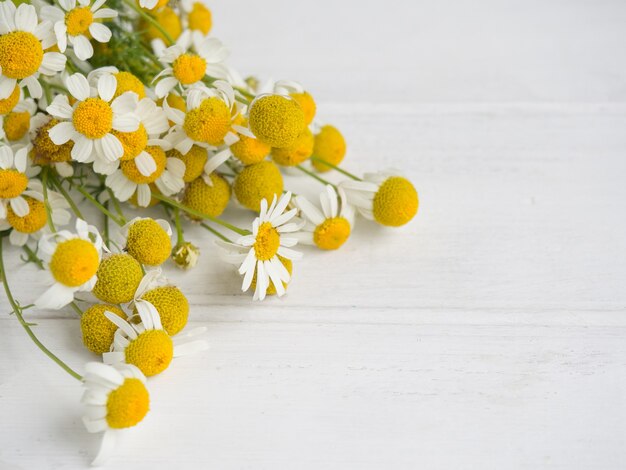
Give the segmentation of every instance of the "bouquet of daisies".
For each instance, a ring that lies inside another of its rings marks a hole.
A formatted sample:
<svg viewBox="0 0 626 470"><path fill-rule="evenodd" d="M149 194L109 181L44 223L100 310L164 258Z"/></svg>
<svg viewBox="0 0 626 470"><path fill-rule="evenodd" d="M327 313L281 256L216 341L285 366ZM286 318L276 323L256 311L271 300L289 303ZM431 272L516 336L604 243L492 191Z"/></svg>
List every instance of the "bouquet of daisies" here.
<svg viewBox="0 0 626 470"><path fill-rule="evenodd" d="M294 247L299 243L334 251L344 244L352 232L357 214L386 226L403 226L417 214L418 198L414 186L397 171L383 171L358 177L341 167L347 146L339 129L316 122L316 100L298 83L286 80L261 84L255 77L244 78L226 62L230 51L211 34L212 14L201 1L127 0L72 0L16 2L0 1L0 275L12 312L39 348L84 386L85 425L90 432L105 433L95 464L107 459L121 430L138 424L150 409L146 378L165 371L174 357L204 350L203 329L185 331L190 307L183 292L164 277L160 266L169 261L184 270L195 266L201 252L183 236L185 224L198 224L214 237L223 260L235 266L242 278L242 291L253 290L255 300L285 293L293 272L293 262L302 256ZM87 363L81 376L40 342L24 313L30 308L74 310L80 318L83 345L103 361ZM23 306L11 293L3 252L9 245L24 251L26 261L37 265L49 284L32 305ZM283 183L284 172L312 178L322 185L318 201L312 202ZM249 209L252 221L250 227L238 227L221 217L230 204ZM99 227L82 214L102 213ZM343 180L333 183L325 178L333 170ZM149 217L154 212L157 205L164 218Z"/></svg>

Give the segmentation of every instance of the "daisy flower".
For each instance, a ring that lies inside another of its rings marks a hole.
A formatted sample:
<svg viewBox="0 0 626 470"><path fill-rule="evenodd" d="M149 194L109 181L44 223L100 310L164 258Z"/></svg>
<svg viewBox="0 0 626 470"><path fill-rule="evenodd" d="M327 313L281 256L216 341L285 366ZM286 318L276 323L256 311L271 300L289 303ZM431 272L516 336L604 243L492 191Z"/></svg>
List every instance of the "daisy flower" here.
<svg viewBox="0 0 626 470"><path fill-rule="evenodd" d="M350 180L345 180L338 185L346 192L348 203L355 206L361 215L370 220L374 220L382 225L398 227L407 223L417 214L419 202L417 193L411 182L400 175L398 171L389 170L376 173L366 173L362 181Z"/></svg>
<svg viewBox="0 0 626 470"><path fill-rule="evenodd" d="M127 364L118 364L112 366L96 362L86 363L83 379L85 390L81 400L85 408L83 422L88 432L93 433L104 433L98 454L92 463L94 466L103 464L113 453L117 438L122 429L133 427L143 420L149 410L150 400L145 377L137 367Z"/></svg>
<svg viewBox="0 0 626 470"><path fill-rule="evenodd" d="M159 314L154 306L148 302L135 302L135 308L140 322L129 321L111 312L104 312L105 316L118 327L113 340L112 351L103 354L103 362L107 364L121 364L125 363L134 365L148 377L156 375L167 369L173 358L208 349L208 344L204 340L186 341L188 337L203 332L205 329L199 329L189 334L173 338L163 328Z"/></svg>
<svg viewBox="0 0 626 470"><path fill-rule="evenodd" d="M163 101L163 106L168 117L174 124L168 139L180 153L187 154L194 144L204 148L212 149L223 144L230 145L239 140L233 130L240 131L239 126L234 123L239 113L232 86L226 82L218 80L213 83L214 88L210 89L206 87L195 87L188 90L186 102L186 113L178 109L172 108L166 100Z"/></svg>
<svg viewBox="0 0 626 470"><path fill-rule="evenodd" d="M252 233L239 238L235 243L230 243L218 241L219 245L226 249L229 253L225 255L224 260L236 264L240 263L239 274L243 275L242 291L247 291L256 276L256 284L254 299L263 300L271 283L274 287L278 296L284 295L285 291L283 283L289 282L290 274L281 261L280 257L290 260L299 260L302 254L289 248L297 244L297 238L286 238L283 234L298 231L303 224L288 222L298 213L296 208L284 212L289 204L292 194L288 192L277 201L275 196L269 209L266 198L262 200L260 214L253 222Z"/></svg>
<svg viewBox="0 0 626 470"><path fill-rule="evenodd" d="M135 159L120 162L120 168L106 177L105 183L120 201L127 201L136 193L137 203L140 207L148 207L152 196L151 184L154 184L161 193L167 196L180 192L184 187L185 164L180 159L166 155L166 151L171 148L168 141L158 139L158 145L150 145L144 150L154 162L156 167L154 171L150 173L146 168L140 165L141 160Z"/></svg>
<svg viewBox="0 0 626 470"><path fill-rule="evenodd" d="M0 117L0 139L4 139L14 144L28 136L28 132L32 129L33 125L32 118L37 114L37 105L31 97L18 103L12 111ZM35 122L41 122L42 114Z"/></svg>
<svg viewBox="0 0 626 470"><path fill-rule="evenodd" d="M28 242L29 238L39 239L46 227L47 221L47 213L44 202L43 188L41 183L37 180L33 180L29 186L32 189L27 189L22 195L28 205L29 210L28 214L22 217L16 215L9 206L6 220L0 220L0 231L7 230L11 230L9 237L10 243L15 246L23 246ZM70 220L69 206L63 195L51 190L47 190L47 200L51 213L52 220L55 226L59 226L66 225Z"/></svg>
<svg viewBox="0 0 626 470"><path fill-rule="evenodd" d="M38 169L30 167L27 156L28 152L28 147L22 147L15 151L10 146L0 146L0 220L6 219L8 210L7 205L9 205L11 210L16 216L23 217L29 214L29 205L26 200L22 195L33 182L28 178L38 173Z"/></svg>
<svg viewBox="0 0 626 470"><path fill-rule="evenodd" d="M40 74L53 75L65 69L66 57L58 52L44 52L56 43L56 38L53 32L51 23L46 21L40 22L34 6L27 4L20 4L17 8L11 0L0 2L0 99L6 99L14 92L16 85L27 87L31 96L36 99L42 97L42 88L38 80Z"/></svg>
<svg viewBox="0 0 626 470"><path fill-rule="evenodd" d="M342 246L348 238L354 223L354 208L348 204L345 192L340 187L336 192L332 185L327 185L325 191L319 195L321 210L310 202L303 196L299 195L294 198L294 203L307 222L300 233L293 234L302 243L312 245L324 250L335 250Z"/></svg>
<svg viewBox="0 0 626 470"><path fill-rule="evenodd" d="M112 34L109 28L98 21L117 17L117 11L107 8L101 8L106 0L97 0L92 3L88 0L78 0L78 6L76 0L59 0L60 8L48 5L42 7L40 14L42 19L50 21L53 25L53 29L56 37L59 50L65 53L68 43L72 46L77 58L81 60L86 60L92 57L94 52L89 36L101 43L107 43L110 39Z"/></svg>
<svg viewBox="0 0 626 470"><path fill-rule="evenodd" d="M111 131L134 132L139 128L139 119L134 113L138 104L138 98L135 93L127 92L113 100L117 82L114 76L105 73L98 79L97 88L91 88L85 76L77 72L66 79L66 88L77 101L72 107L66 95L58 95L47 108L49 114L61 121L48 131L53 144L62 145L69 141L75 142L71 152L72 159L81 162L91 162L98 157L106 162L113 162L123 157L124 151L122 143Z"/></svg>
<svg viewBox="0 0 626 470"><path fill-rule="evenodd" d="M169 222L163 219L157 219L136 217L120 228L119 232L115 235L115 241L117 245L143 265L148 266L158 266L164 263L169 257L171 253L171 242L172 230Z"/></svg>
<svg viewBox="0 0 626 470"><path fill-rule="evenodd" d="M227 69L222 63L229 55L228 49L216 38L206 38L192 34L190 30L185 30L177 40L175 45L169 47L162 51L158 58L160 62L170 65L154 78L159 80L154 90L159 98L165 97L175 86L187 87L202 83L202 79L207 76L225 79L228 75Z"/></svg>
<svg viewBox="0 0 626 470"><path fill-rule="evenodd" d="M316 103L312 96L302 86L302 85L294 81L285 80L281 80L274 83L274 93L285 95L289 96L297 101L304 113L306 126L307 125L311 124L316 114Z"/></svg>
<svg viewBox="0 0 626 470"><path fill-rule="evenodd" d="M77 219L75 233L65 230L43 236L39 242L39 254L47 266L52 285L34 303L40 308L59 309L73 301L75 292L90 291L98 280L96 274L100 261L103 243L101 237L96 228L81 219Z"/></svg>
<svg viewBox="0 0 626 470"><path fill-rule="evenodd" d="M48 131L60 122L56 119L38 112L31 121L30 139L31 145L30 154L33 164L42 166L45 165L52 166L61 177L69 177L73 175L73 168L71 164L71 151L74 145L71 140L61 145L54 144L50 139Z"/></svg>
<svg viewBox="0 0 626 470"><path fill-rule="evenodd" d="M212 26L212 14L211 12L202 1L190 0L182 0L181 5L182 9L185 14L187 27L194 33L198 33L205 37L209 34Z"/></svg>

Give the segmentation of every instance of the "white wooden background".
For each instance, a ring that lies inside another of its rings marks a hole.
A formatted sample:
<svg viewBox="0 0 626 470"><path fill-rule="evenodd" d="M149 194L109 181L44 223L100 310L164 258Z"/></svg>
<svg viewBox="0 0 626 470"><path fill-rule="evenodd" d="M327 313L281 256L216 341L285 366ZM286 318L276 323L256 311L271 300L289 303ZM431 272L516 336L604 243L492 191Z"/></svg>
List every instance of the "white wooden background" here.
<svg viewBox="0 0 626 470"><path fill-rule="evenodd" d="M626 3L618 0L392 1L385 2L320 0L305 6L286 0L214 2L215 33L233 47L233 62L245 71L301 80L319 98L319 118L340 126L350 143L346 167L359 172L390 166L403 169L419 189L421 207L413 223L394 231L362 221L347 245L336 254L306 250L286 298L257 305L239 291L239 279L217 261L209 234L190 228L188 236L202 246L202 263L188 274L167 270L192 301L192 325L207 325L211 351L177 360L164 375L151 380L152 410L142 425L128 432L110 469L190 468L237 469L621 469L626 467L626 64ZM80 421L80 385L47 360L25 336L1 296L0 343L0 469L76 469L86 467L97 448L99 436L86 434ZM91 357L81 347L77 322L70 312L30 314L43 341L78 370ZM36 269L21 266L11 277L21 301L30 302L43 288ZM244 211L231 211L231 220L245 220ZM11 268L21 263L12 255Z"/></svg>

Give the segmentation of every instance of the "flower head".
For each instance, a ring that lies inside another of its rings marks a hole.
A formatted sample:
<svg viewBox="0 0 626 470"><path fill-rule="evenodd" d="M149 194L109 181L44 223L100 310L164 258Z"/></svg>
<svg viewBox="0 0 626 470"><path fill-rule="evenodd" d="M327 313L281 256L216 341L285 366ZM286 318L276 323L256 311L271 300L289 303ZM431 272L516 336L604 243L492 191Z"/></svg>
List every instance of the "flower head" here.
<svg viewBox="0 0 626 470"><path fill-rule="evenodd" d="M187 26L191 31L199 33L203 36L209 35L212 25L212 15L210 11L203 2L194 0L184 0L181 2L182 10L186 13Z"/></svg>
<svg viewBox="0 0 626 470"><path fill-rule="evenodd" d="M213 173L208 177L210 184L207 184L206 178L200 177L188 184L183 195L182 201L184 205L196 211L215 217L217 217L221 215L229 203L231 194L231 189L227 180L216 173ZM191 213L187 213L188 217L194 220L200 220L200 218Z"/></svg>
<svg viewBox="0 0 626 470"><path fill-rule="evenodd" d="M349 203L353 204L364 217L374 220L382 225L397 227L406 224L416 215L419 204L418 195L411 182L394 171L385 171L377 173L365 175L363 181L346 180L339 184L345 192Z"/></svg>
<svg viewBox="0 0 626 470"><path fill-rule="evenodd" d="M71 164L71 153L74 143L69 141L61 145L54 144L49 136L49 130L59 123L57 119L46 116L44 119L36 121L31 128L30 136L32 144L30 154L33 163L37 165L49 165L55 168L61 177L69 177L73 175L73 168Z"/></svg>
<svg viewBox="0 0 626 470"><path fill-rule="evenodd" d="M109 351L113 342L115 332L117 328L104 314L105 310L111 312L125 319L127 317L124 311L117 306L105 304L94 304L82 313L80 321L82 337L83 343L87 349L94 353L99 354Z"/></svg>
<svg viewBox="0 0 626 470"><path fill-rule="evenodd" d="M72 301L76 292L91 290L97 281L96 273L99 266L103 242L96 228L79 218L76 222L76 233L63 230L43 236L39 242L39 253L48 268L52 284L34 303L40 308L60 309Z"/></svg>
<svg viewBox="0 0 626 470"><path fill-rule="evenodd" d="M26 86L33 98L41 98L43 89L38 81L40 74L53 75L63 70L66 63L66 57L58 52L44 52L56 43L56 38L52 30L52 24L47 21L40 21L34 6L24 3L17 6L10 0L0 2L0 99L6 99L14 93L16 85Z"/></svg>
<svg viewBox="0 0 626 470"><path fill-rule="evenodd" d="M172 231L169 223L163 219L141 218L135 218L125 225L122 229L122 235L125 240L125 250L143 265L152 266L157 266L162 264L169 258L171 251L171 239Z"/></svg>
<svg viewBox="0 0 626 470"><path fill-rule="evenodd" d="M116 253L105 256L101 261L96 274L97 280L93 288L93 294L99 299L105 302L113 304L118 304L130 302L143 277L143 270L141 264L133 257L129 254L125 253Z"/></svg>
<svg viewBox="0 0 626 470"><path fill-rule="evenodd" d="M34 122L41 122L42 117L45 119L43 114L39 114L36 120L31 119L35 116L37 109L37 105L33 99L29 98L19 102L12 111L0 117L0 138L10 142L12 144L28 139L29 133L33 128Z"/></svg>
<svg viewBox="0 0 626 470"><path fill-rule="evenodd" d="M52 23L59 50L65 53L68 43L72 46L77 58L81 60L87 60L93 56L94 51L90 41L90 37L101 43L107 43L110 39L112 34L109 28L99 21L117 17L117 11L107 8L101 8L106 0L96 0L92 4L91 0L78 0L78 6L76 0L59 0L60 8L49 5L43 6L41 10L42 18Z"/></svg>
<svg viewBox="0 0 626 470"><path fill-rule="evenodd" d="M19 217L23 217L29 214L29 204L22 195L32 184L29 177L34 175L37 170L29 166L28 157L28 148L24 147L18 148L14 151L12 147L6 146L0 146L0 220L6 219L7 215L7 206L9 205L14 214Z"/></svg>
<svg viewBox="0 0 626 470"><path fill-rule="evenodd" d="M304 88L297 82L285 80L275 82L274 87L274 93L287 95L296 100L303 111L305 119L305 122L307 126L312 123L316 113L316 104L311 94L304 90Z"/></svg>
<svg viewBox="0 0 626 470"><path fill-rule="evenodd" d="M305 128L305 118L302 109L296 100L287 96L275 94L257 96L250 106L249 113L249 125L250 129L255 136L262 141L273 147L280 148L288 147L292 145Z"/></svg>
<svg viewBox="0 0 626 470"><path fill-rule="evenodd" d="M289 191L278 199L275 195L269 209L266 198L262 200L260 214L253 222L252 233L239 238L235 243L217 242L230 253L224 256L227 261L236 264L240 264L239 272L243 277L242 291L248 291L256 274L256 284L254 299L264 300L271 282L275 289L278 296L284 295L285 291L284 283L289 282L290 274L279 257L295 261L301 257L300 253L289 248L297 244L298 239L285 237L284 234L298 231L303 225L289 221L298 213L296 208L284 212L292 198Z"/></svg>
<svg viewBox="0 0 626 470"><path fill-rule="evenodd" d="M112 453L120 430L134 426L141 422L149 411L150 403L149 393L146 387L146 378L138 368L129 364L116 364L112 366L95 362L90 362L85 366L84 383L85 390L82 399L85 409L83 421L89 433L104 433L99 452L92 465L100 465L106 461Z"/></svg>
<svg viewBox="0 0 626 470"><path fill-rule="evenodd" d="M317 157L336 166L342 162L346 152L346 143L341 133L334 127L330 125L326 125L321 128L320 132L315 135L313 156ZM331 167L313 158L312 163L315 169L320 172L330 171Z"/></svg>
<svg viewBox="0 0 626 470"><path fill-rule="evenodd" d="M282 193L283 189L283 179L279 169L272 161L263 161L262 162L244 167L234 180L233 190L239 203L251 210L256 211L260 210L262 199L271 200Z"/></svg>

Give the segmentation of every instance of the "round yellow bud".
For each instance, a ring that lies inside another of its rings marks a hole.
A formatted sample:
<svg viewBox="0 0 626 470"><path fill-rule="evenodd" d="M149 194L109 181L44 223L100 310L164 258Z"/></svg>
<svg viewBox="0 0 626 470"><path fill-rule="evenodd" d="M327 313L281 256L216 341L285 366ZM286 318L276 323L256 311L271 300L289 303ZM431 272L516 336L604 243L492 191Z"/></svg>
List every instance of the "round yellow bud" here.
<svg viewBox="0 0 626 470"><path fill-rule="evenodd" d="M334 127L330 125L322 126L321 131L315 137L313 156L319 158L336 166L340 164L344 157L346 152L346 143L341 133ZM331 167L317 160L313 159L311 164L320 172L330 171Z"/></svg>
<svg viewBox="0 0 626 470"><path fill-rule="evenodd" d="M141 298L154 306L159 314L163 327L169 335L173 336L180 332L187 324L189 309L189 305L187 300L183 293L176 286L164 286L157 287L146 292Z"/></svg>
<svg viewBox="0 0 626 470"><path fill-rule="evenodd" d="M128 317L118 306L103 304L94 304L83 313L80 320L83 343L87 349L96 354L102 354L109 351L112 345L117 326L104 316L104 312L108 311L124 319Z"/></svg>
<svg viewBox="0 0 626 470"><path fill-rule="evenodd" d="M134 294L140 283L143 276L142 268L139 262L129 254L124 253L120 254L113 254L101 261L97 271L97 281L93 289L93 294L99 299L105 302L116 304L129 302L133 299Z"/></svg>
<svg viewBox="0 0 626 470"><path fill-rule="evenodd" d="M307 126L312 122L315 116L316 112L316 104L312 96L308 92L304 91L303 93L292 93L290 96L298 102L303 111L305 119L305 122Z"/></svg>
<svg viewBox="0 0 626 470"><path fill-rule="evenodd" d="M201 213L215 217L220 216L227 206L230 199L231 193L230 186L226 180L216 173L211 173L210 178L213 185L207 185L202 177L196 179L189 184L186 189L182 201L183 205ZM188 217L194 220L202 220L201 218L187 212Z"/></svg>
<svg viewBox="0 0 626 470"><path fill-rule="evenodd" d="M129 254L142 264L150 266L155 266L160 265L168 259L171 249L171 238L161 225L154 220L149 218L145 218L136 221L129 227L128 231L126 249Z"/></svg>
<svg viewBox="0 0 626 470"><path fill-rule="evenodd" d="M249 112L249 122L250 128L255 136L272 147L281 148L290 146L302 132L306 124L302 109L296 100L280 95L267 95L256 98L251 105Z"/></svg>
<svg viewBox="0 0 626 470"><path fill-rule="evenodd" d="M274 161L278 164L284 166L296 166L307 160L313 152L314 142L314 138L312 132L306 127L301 134L291 146L284 148L273 148L271 154Z"/></svg>
<svg viewBox="0 0 626 470"><path fill-rule="evenodd" d="M402 177L391 177L382 183L373 200L373 214L376 221L382 225L395 227L403 225L409 222L417 213L419 202L417 192L411 182Z"/></svg>
<svg viewBox="0 0 626 470"><path fill-rule="evenodd" d="M234 192L237 199L242 205L254 211L259 211L261 200L266 198L270 205L274 197L279 197L283 191L283 180L279 168L272 162L268 161L264 161L259 163L247 166L236 177L233 187Z"/></svg>
<svg viewBox="0 0 626 470"><path fill-rule="evenodd" d="M168 151L166 156L177 158L185 163L185 172L183 179L185 183L189 183L199 177L203 172L204 167L208 159L208 154L206 149L195 145L193 145L189 151L184 156L178 150L174 149Z"/></svg>

